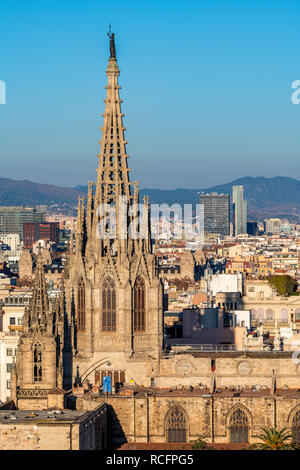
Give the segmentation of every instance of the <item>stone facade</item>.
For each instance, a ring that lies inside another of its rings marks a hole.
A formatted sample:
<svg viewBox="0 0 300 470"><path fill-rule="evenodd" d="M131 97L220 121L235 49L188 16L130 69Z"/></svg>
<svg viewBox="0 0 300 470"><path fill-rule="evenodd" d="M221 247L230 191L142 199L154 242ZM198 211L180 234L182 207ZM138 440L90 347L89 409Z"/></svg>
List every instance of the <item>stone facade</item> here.
<svg viewBox="0 0 300 470"><path fill-rule="evenodd" d="M199 249L194 252L185 250L180 254L179 264L171 267L167 265L160 265L159 270L159 276L163 281L168 280L176 279L181 280L186 280L193 283L195 281L199 280L204 271L207 261L206 257L203 251Z"/></svg>
<svg viewBox="0 0 300 470"><path fill-rule="evenodd" d="M0 450L104 450L107 446L107 435L106 427L107 423L106 412L106 406L98 405L94 410L89 412L67 411L62 413L39 411L30 411L26 412L18 411L2 411L0 408Z"/></svg>
<svg viewBox="0 0 300 470"><path fill-rule="evenodd" d="M273 333L277 327L289 327L293 329L298 329L300 324L300 297L296 296L284 297L277 294L267 281L263 280L247 280L245 283L245 294L241 300L241 304L245 310L251 310L251 315L252 325L255 326L262 322L264 330L269 331Z"/></svg>
<svg viewBox="0 0 300 470"><path fill-rule="evenodd" d="M164 391L149 395L140 392L134 397L123 397L113 396L109 397L107 403L112 407L118 418L118 423L115 427L111 445L116 447L125 442L168 442L168 418L174 409L178 408L183 412L185 429L185 442L196 440L199 435L207 437L209 442L222 443L228 443L232 441L230 434L232 419L236 410L241 410L246 418L248 437L248 443L258 442L254 435L260 434L262 426L271 426L293 428L293 419L300 410L299 395L295 393L288 396L281 395L271 396L267 393L263 394L257 393L247 394L229 393L216 394L182 391L181 393L177 391L170 392ZM95 401L80 399L77 404L79 409L92 409L95 405Z"/></svg>
<svg viewBox="0 0 300 470"><path fill-rule="evenodd" d="M33 259L30 250L24 249L21 255L18 263L19 273L19 278L22 280L26 280L31 281L33 276Z"/></svg>

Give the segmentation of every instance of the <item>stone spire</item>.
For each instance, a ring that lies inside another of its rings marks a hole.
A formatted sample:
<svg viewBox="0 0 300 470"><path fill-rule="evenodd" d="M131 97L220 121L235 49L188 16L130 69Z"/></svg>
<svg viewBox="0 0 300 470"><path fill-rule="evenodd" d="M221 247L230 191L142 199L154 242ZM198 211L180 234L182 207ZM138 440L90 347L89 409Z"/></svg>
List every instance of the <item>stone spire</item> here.
<svg viewBox="0 0 300 470"><path fill-rule="evenodd" d="M53 302L49 302L47 293L41 253L38 254L34 277L33 294L29 308L26 307L23 319L23 333L20 337L16 357L16 363L12 370L12 396L18 409L31 409L33 395L36 408L42 409L50 407L55 403L58 407L64 408L64 393L61 389L63 385L64 361L64 348L65 344L64 329L65 310L64 289L62 285L61 296Z"/></svg>
<svg viewBox="0 0 300 470"><path fill-rule="evenodd" d="M85 251L86 243L86 225L85 208L84 197L79 196L78 201L78 210L77 214L76 231L76 252L82 255L83 256Z"/></svg>
<svg viewBox="0 0 300 470"><path fill-rule="evenodd" d="M118 83L119 70L116 57L111 54L106 72L108 78L107 95L104 101L105 105L104 120L102 130L101 148L99 156L99 162L96 193L96 204L103 202L109 204L115 202L119 196L125 196L131 200L129 176L129 169L127 165L127 159L126 146L127 142L124 137L123 114L121 111L121 105L122 101L119 96L119 91L120 87Z"/></svg>
<svg viewBox="0 0 300 470"><path fill-rule="evenodd" d="M139 205L139 188L137 183L131 187L127 162L126 144L118 83L119 71L116 56L114 37L111 33L110 56L106 73L108 82L105 103L97 179L95 191L90 183L85 204L79 200L75 252L70 253L69 272L65 279L66 303L65 319L71 329L65 328L65 345L69 348L65 356L81 364L93 365L91 361L108 353L115 357L117 367L134 357L160 358L163 339L162 321L163 303L163 290L157 267L157 260L152 251L150 227L149 201L145 197L143 205ZM71 378L74 367L66 375Z"/></svg>
<svg viewBox="0 0 300 470"><path fill-rule="evenodd" d="M150 215L149 198L148 196L144 196L143 205L144 203L144 208L142 222L141 231L143 235L143 251L146 253L151 253L152 251L151 234L151 220Z"/></svg>
<svg viewBox="0 0 300 470"><path fill-rule="evenodd" d="M94 206L93 205L94 201L93 200L93 185L90 181L88 184L87 207L87 211L86 209L87 214L86 221L87 238L89 238L91 236L92 230L92 223Z"/></svg>
<svg viewBox="0 0 300 470"><path fill-rule="evenodd" d="M35 274L33 288L33 293L31 303L29 309L26 309L24 316L24 324L25 330L38 330L42 332L47 329L47 322L49 315L49 304L46 286L43 265L43 261L40 253L37 259L37 265L35 270Z"/></svg>

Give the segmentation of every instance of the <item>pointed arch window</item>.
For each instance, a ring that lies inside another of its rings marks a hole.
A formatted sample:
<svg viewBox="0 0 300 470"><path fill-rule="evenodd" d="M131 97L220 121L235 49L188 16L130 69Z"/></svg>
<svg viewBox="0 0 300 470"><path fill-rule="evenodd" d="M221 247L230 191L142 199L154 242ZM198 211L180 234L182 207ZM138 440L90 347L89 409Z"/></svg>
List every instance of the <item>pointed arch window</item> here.
<svg viewBox="0 0 300 470"><path fill-rule="evenodd" d="M248 442L249 424L248 418L243 410L238 407L232 414L230 418L229 424L230 436L230 443L237 443Z"/></svg>
<svg viewBox="0 0 300 470"><path fill-rule="evenodd" d="M110 277L104 280L102 288L102 331L107 331L109 332L116 331L116 294L115 283Z"/></svg>
<svg viewBox="0 0 300 470"><path fill-rule="evenodd" d="M294 443L298 445L300 444L300 410L298 410L295 414L292 421L292 425L293 443Z"/></svg>
<svg viewBox="0 0 300 470"><path fill-rule="evenodd" d="M81 276L78 280L77 291L77 314L78 330L80 331L84 331L85 329L85 285L82 277Z"/></svg>
<svg viewBox="0 0 300 470"><path fill-rule="evenodd" d="M134 287L134 331L145 331L145 283L142 277L139 276L136 280Z"/></svg>
<svg viewBox="0 0 300 470"><path fill-rule="evenodd" d="M42 347L40 343L36 343L34 346L33 353L33 364L34 378L34 382L41 382L42 380Z"/></svg>
<svg viewBox="0 0 300 470"><path fill-rule="evenodd" d="M186 442L187 426L186 418L183 411L180 407L176 406L172 408L167 416L166 424L167 442Z"/></svg>

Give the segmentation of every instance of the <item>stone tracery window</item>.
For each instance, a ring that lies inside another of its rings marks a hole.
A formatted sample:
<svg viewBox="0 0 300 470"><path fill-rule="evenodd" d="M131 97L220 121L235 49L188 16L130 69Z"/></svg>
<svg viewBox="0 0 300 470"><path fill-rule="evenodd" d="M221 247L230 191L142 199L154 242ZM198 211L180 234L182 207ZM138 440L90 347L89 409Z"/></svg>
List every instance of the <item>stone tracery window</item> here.
<svg viewBox="0 0 300 470"><path fill-rule="evenodd" d="M139 276L136 280L134 287L134 331L145 331L145 283L142 277Z"/></svg>
<svg viewBox="0 0 300 470"><path fill-rule="evenodd" d="M84 331L85 329L85 287L84 282L82 277L81 276L78 280L77 289L77 314L78 330L80 331Z"/></svg>
<svg viewBox="0 0 300 470"><path fill-rule="evenodd" d="M230 436L230 442L235 443L248 442L249 421L244 411L240 408L236 408L232 414L230 418L229 424Z"/></svg>
<svg viewBox="0 0 300 470"><path fill-rule="evenodd" d="M36 343L34 346L33 353L33 362L34 382L41 382L42 380L42 347L40 343Z"/></svg>
<svg viewBox="0 0 300 470"><path fill-rule="evenodd" d="M300 410L298 410L295 414L292 421L292 425L293 443L300 445Z"/></svg>
<svg viewBox="0 0 300 470"><path fill-rule="evenodd" d="M102 288L102 331L116 331L116 292L115 285L114 281L110 278L106 278L103 283Z"/></svg>
<svg viewBox="0 0 300 470"><path fill-rule="evenodd" d="M186 442L187 426L186 418L183 411L180 407L176 406L171 409L167 417L166 427L167 437L167 442Z"/></svg>

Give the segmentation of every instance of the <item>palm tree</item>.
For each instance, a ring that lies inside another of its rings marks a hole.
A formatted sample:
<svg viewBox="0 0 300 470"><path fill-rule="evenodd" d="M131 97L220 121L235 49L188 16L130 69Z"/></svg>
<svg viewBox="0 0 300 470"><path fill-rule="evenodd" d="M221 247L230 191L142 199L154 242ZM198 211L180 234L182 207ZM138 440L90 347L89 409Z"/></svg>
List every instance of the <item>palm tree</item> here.
<svg viewBox="0 0 300 470"><path fill-rule="evenodd" d="M259 435L255 436L263 442L252 444L249 449L266 450L295 450L300 448L290 440L293 436L286 428L278 429L275 427L267 428L269 427L261 427L263 432Z"/></svg>

